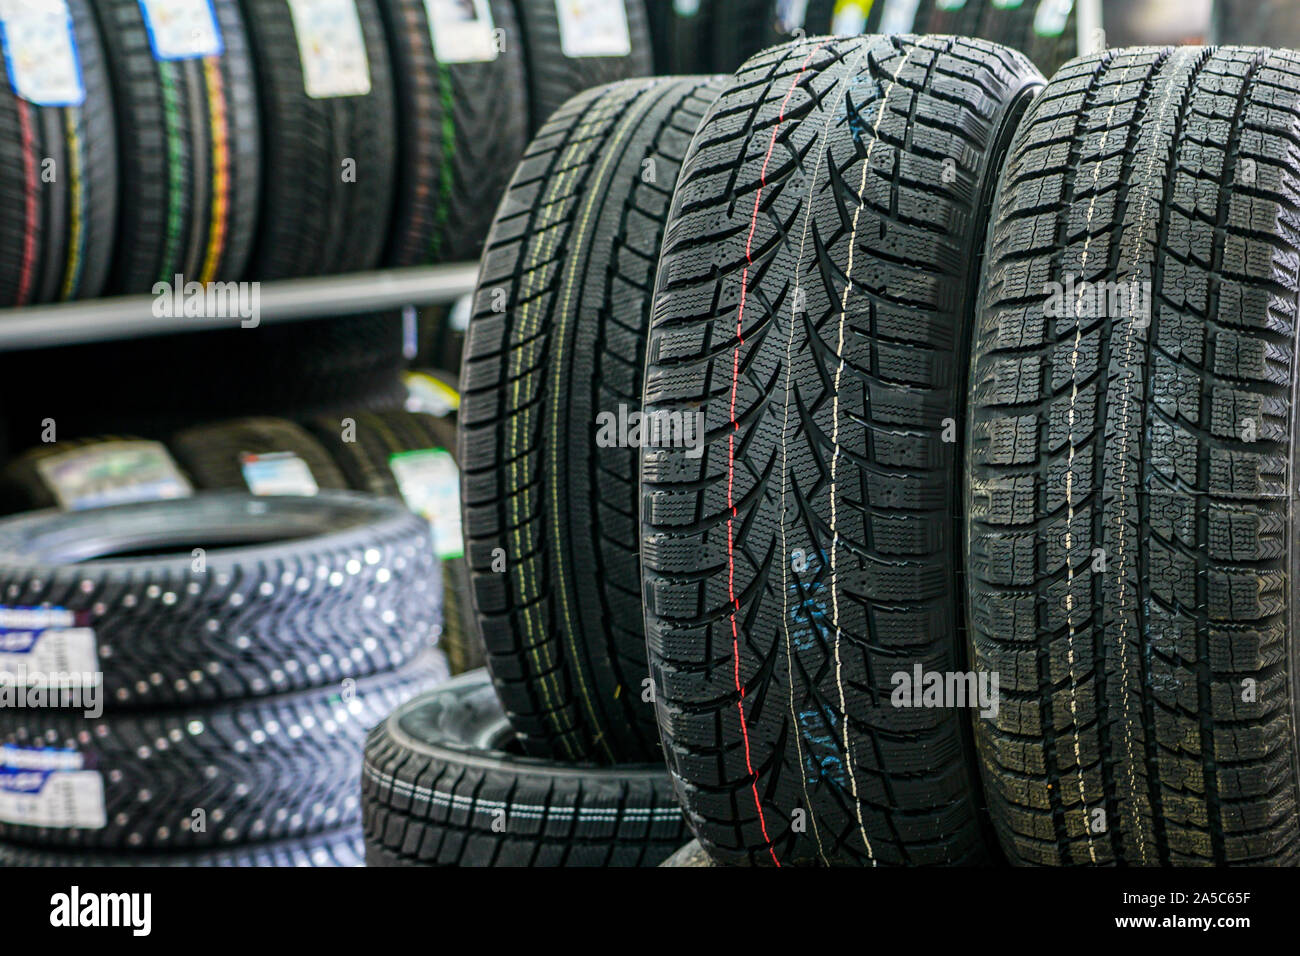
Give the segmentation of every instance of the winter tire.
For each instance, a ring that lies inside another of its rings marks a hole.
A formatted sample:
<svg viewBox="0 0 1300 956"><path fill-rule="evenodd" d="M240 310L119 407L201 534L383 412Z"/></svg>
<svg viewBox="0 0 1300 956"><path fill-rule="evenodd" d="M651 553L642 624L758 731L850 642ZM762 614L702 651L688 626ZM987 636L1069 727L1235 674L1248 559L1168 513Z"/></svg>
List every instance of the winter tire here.
<svg viewBox="0 0 1300 956"><path fill-rule="evenodd" d="M581 94L556 113L533 142L504 200L487 243L465 354L459 417L467 552L490 671L526 752L538 756L614 763L658 759L659 744L649 698L637 555L637 452L623 426L640 413L640 388L654 276L673 183L695 127L722 86L721 81L697 77L624 81Z"/></svg>
<svg viewBox="0 0 1300 956"><path fill-rule="evenodd" d="M49 710L0 710L0 766L5 786L36 786L23 780L33 766L54 768L40 784L41 793L60 784L60 774L77 774L76 795L44 810L58 818L28 822L29 805L0 804L0 840L26 845L154 852L208 849L252 842L301 838L358 822L359 760L367 731L404 701L446 679L445 666L433 652L400 670L300 693L155 712L105 714L97 719Z"/></svg>
<svg viewBox="0 0 1300 956"><path fill-rule="evenodd" d="M1259 49L1182 47L1115 50L1075 61L1055 76L1021 124L997 195L973 350L968 513L969 630L976 667L1001 674L1001 707L975 724L990 810L1009 859L1034 864L1295 864L1300 844L1294 675L1292 513L1296 490L1294 363L1300 185L1300 53Z"/></svg>
<svg viewBox="0 0 1300 956"><path fill-rule="evenodd" d="M361 783L363 815L369 866L656 866L682 844L688 834L661 763L612 767L554 763L513 753L513 733L485 674L479 671L456 678L436 690L410 700L369 734Z"/></svg>
<svg viewBox="0 0 1300 956"><path fill-rule="evenodd" d="M949 37L869 36L801 41L756 56L741 69L701 125L675 191L656 287L645 391L646 416L705 415L707 442L697 458L674 448L642 448L642 547L649 654L659 725L669 765L692 828L707 852L724 864L963 864L987 858L978 810L977 773L964 701L922 706L920 688L899 696L914 674L963 672L957 509L966 345L973 318L986 211L1015 123L1043 81L1024 56L986 42Z"/></svg>
<svg viewBox="0 0 1300 956"><path fill-rule="evenodd" d="M173 706L287 692L332 684L396 667L432 645L437 632L439 576L426 523L392 502L336 491L311 497L256 498L243 494L219 493L76 512L35 512L0 521L0 626L39 635L25 654L41 660L78 640L83 664L69 670L101 673L107 706L114 708ZM19 650L3 655L5 664L23 664Z"/></svg>
<svg viewBox="0 0 1300 956"><path fill-rule="evenodd" d="M403 482L399 480L394 459L404 456L429 456L444 452L454 457L450 468L443 467L444 478L453 481L454 498L459 500L459 473L455 466L456 433L454 424L431 415L398 410L356 415L347 441L336 419L318 419L309 424L344 473L351 488L377 495L402 500L415 511L421 506L414 493L428 488L419 488L418 474L410 496L404 494ZM443 631L438 644L446 652L453 675L484 666L484 653L482 640L471 602L469 573L464 556L460 509L456 506L453 514L434 515L436 547L446 555L441 562Z"/></svg>
<svg viewBox="0 0 1300 956"><path fill-rule="evenodd" d="M364 841L358 828L349 827L301 839L229 847L218 850L161 854L128 854L116 855L50 851L11 845L0 845L0 867L271 867L364 867Z"/></svg>

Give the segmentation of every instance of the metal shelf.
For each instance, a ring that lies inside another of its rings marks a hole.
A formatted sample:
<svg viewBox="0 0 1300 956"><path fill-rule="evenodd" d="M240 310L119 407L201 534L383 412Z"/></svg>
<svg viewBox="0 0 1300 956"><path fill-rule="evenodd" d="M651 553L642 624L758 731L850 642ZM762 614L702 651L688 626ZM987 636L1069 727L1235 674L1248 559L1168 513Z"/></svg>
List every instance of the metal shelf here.
<svg viewBox="0 0 1300 956"><path fill-rule="evenodd" d="M478 268L476 263L455 264L350 274L330 277L263 282L258 286L258 324L272 324L379 311L397 308L450 303L474 290ZM238 316L226 318L155 316L154 295L109 298L0 310L0 352L227 328L240 328L241 320Z"/></svg>

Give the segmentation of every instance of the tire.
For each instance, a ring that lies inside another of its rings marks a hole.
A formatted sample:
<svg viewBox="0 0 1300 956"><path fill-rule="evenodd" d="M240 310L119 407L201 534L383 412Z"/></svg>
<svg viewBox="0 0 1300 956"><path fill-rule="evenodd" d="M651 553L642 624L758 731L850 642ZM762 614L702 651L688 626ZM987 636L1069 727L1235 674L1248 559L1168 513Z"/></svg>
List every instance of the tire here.
<svg viewBox="0 0 1300 956"><path fill-rule="evenodd" d="M1042 864L1295 864L1300 840L1290 613L1294 591L1290 511L1296 471L1292 415L1295 279L1289 264L1300 247L1294 216L1300 119L1300 53L1259 49L1186 47L1119 50L1077 60L1056 76L1021 124L996 199L973 353L968 472L969 635L976 665L1001 673L1001 709L975 724L990 811L1011 861ZM1071 276L1075 281L1152 283L1147 295L1110 302L1055 295Z"/></svg>
<svg viewBox="0 0 1300 956"><path fill-rule="evenodd" d="M157 60L139 0L94 0L111 76L117 122L121 195L112 274L108 291L114 294L149 294L158 281L171 285L177 275L200 282L241 280L251 248L258 207L261 155L259 121L249 49L237 0L214 0L212 6L225 52L204 58Z"/></svg>
<svg viewBox="0 0 1300 956"><path fill-rule="evenodd" d="M186 852L153 855L143 854L110 855L38 850L24 847L0 845L0 867L81 867L92 868L115 867L358 867L364 865L364 842L358 828L350 827L302 839L236 846L213 851Z"/></svg>
<svg viewBox="0 0 1300 956"><path fill-rule="evenodd" d="M70 465L74 457L84 463L98 459L101 471L112 475L118 493L112 500L114 504L135 500L154 500L190 490L192 485L163 445L130 436L102 436L97 438L70 440L39 446L9 461L0 472L0 513L6 514L66 506L68 510L81 510L95 504L85 498L77 499L73 488L61 487L57 476L47 473L48 468L72 467L74 471L82 474L95 469ZM161 466L139 469L143 458L151 458ZM120 462L133 460L137 467L128 468L124 476ZM90 493L103 495L102 486Z"/></svg>
<svg viewBox="0 0 1300 956"><path fill-rule="evenodd" d="M338 419L316 419L310 426L342 470L352 488L375 495L405 500L397 478L390 464L394 455L440 449L456 454L456 429L451 423L431 415L394 410L382 413L358 415L354 420L353 441L344 441ZM471 600L469 574L463 554L463 544L441 561L443 630L439 644L447 654L451 673L457 674L483 666L485 659L482 638ZM419 503L412 501L408 505L414 508Z"/></svg>
<svg viewBox="0 0 1300 956"><path fill-rule="evenodd" d="M459 417L466 541L475 599L494 682L527 754L608 763L656 760L660 754L653 710L643 699L647 677L637 554L637 455L626 442L602 448L601 416L637 413L653 280L673 183L695 127L723 84L719 78L631 80L583 93L557 112L531 145L502 205L485 253L464 359ZM538 297L542 282L553 285L553 293ZM646 168L655 169L654 183L642 178Z"/></svg>
<svg viewBox="0 0 1300 956"><path fill-rule="evenodd" d="M73 513L36 512L0 521L0 597L6 608L53 607L64 611L49 628L91 628L91 662L70 671L100 671L107 705L116 709L189 706L332 685L402 665L432 644L440 623L435 595L441 587L426 524L391 502L338 492L309 497L254 498L243 494L206 494L180 500L140 503ZM203 570L197 570L190 548L205 547Z"/></svg>
<svg viewBox="0 0 1300 956"><path fill-rule="evenodd" d="M39 106L15 94L8 71L0 68L0 167L8 171L0 183L0 207L6 211L0 223L0 308L92 297L101 294L107 278L117 212L118 178L115 129L107 68L89 0L68 0L85 94L84 102L74 107ZM49 171L54 173L53 181L45 181Z"/></svg>
<svg viewBox="0 0 1300 956"><path fill-rule="evenodd" d="M395 72L401 161L393 226L386 262L393 267L478 259L494 210L529 139L523 49L510 0L492 0L488 6L493 23L501 38L495 58L485 62L440 62L436 56L426 0L381 0Z"/></svg>
<svg viewBox="0 0 1300 956"><path fill-rule="evenodd" d="M486 676L482 671L462 676L405 704L371 732L366 744L362 784L362 809L368 866L656 866L689 837L661 764L602 767L554 763L517 755L509 750L512 731Z"/></svg>
<svg viewBox="0 0 1300 956"><path fill-rule="evenodd" d="M707 442L699 459L670 448L642 448L642 557L650 667L667 761L693 830L707 852L723 864L965 864L987 859L970 728L960 707L899 707L892 673L963 671L956 510L961 457L953 442L963 414L965 349L973 316L987 205L1015 123L1043 81L1023 56L985 42L948 37L865 36L796 42L755 57L734 77L697 132L675 192L656 285L645 393L646 414L705 414ZM859 293L851 326L846 273ZM950 182L940 157L957 157ZM864 125L843 121L847 103ZM894 91L909 90L906 113Z"/></svg>
<svg viewBox="0 0 1300 956"><path fill-rule="evenodd" d="M644 0L623 0L630 42L631 53L624 56L569 57L562 48L556 0L514 0L523 37L530 105L531 125L530 132L536 133L555 111L573 96L587 89L623 79L647 76L652 72L653 64L648 22Z"/></svg>
<svg viewBox="0 0 1300 956"><path fill-rule="evenodd" d="M307 93L294 20L286 0L241 0L255 61L260 98L264 155L262 204L257 238L249 267L249 278L263 280L363 271L379 265L387 239L397 170L397 116L391 68L377 0L354 0L369 66L370 91L364 94L314 98Z"/></svg>
<svg viewBox="0 0 1300 956"><path fill-rule="evenodd" d="M140 714L107 714L91 721L77 713L36 710L0 710L0 759L9 762L17 752L69 752L102 782L105 826L97 828L55 828L0 820L0 840L23 845L117 851L174 852L306 837L357 823L359 760L367 731L406 699L445 680L445 666L430 654L400 670L295 694ZM191 823L201 818L202 831Z"/></svg>
<svg viewBox="0 0 1300 956"><path fill-rule="evenodd" d="M173 436L169 445L198 487L203 489L252 491L244 465L244 455L292 455L304 464L317 488L323 490L347 490L349 485L334 461L318 441L297 424L286 420L261 417L242 419L187 429Z"/></svg>

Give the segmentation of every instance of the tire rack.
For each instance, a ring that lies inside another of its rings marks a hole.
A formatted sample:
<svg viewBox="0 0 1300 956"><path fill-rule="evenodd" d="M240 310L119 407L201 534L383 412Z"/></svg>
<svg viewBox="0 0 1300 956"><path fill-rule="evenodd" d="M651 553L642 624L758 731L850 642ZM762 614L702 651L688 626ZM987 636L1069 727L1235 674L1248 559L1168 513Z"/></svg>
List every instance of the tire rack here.
<svg viewBox="0 0 1300 956"><path fill-rule="evenodd" d="M259 323L280 323L377 312L389 309L450 303L474 291L478 269L477 262L366 272L335 276L259 283ZM219 318L154 315L154 295L106 298L0 310L0 351L12 351L226 328L240 328L240 317Z"/></svg>

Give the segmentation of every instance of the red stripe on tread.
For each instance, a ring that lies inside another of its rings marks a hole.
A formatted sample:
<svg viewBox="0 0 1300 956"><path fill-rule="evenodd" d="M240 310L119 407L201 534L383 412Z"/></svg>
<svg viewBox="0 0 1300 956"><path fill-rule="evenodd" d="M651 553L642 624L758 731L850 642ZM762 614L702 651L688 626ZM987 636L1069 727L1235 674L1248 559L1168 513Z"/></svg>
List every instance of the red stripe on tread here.
<svg viewBox="0 0 1300 956"><path fill-rule="evenodd" d="M728 588L732 607L730 618L733 639L734 683L739 696L737 706L739 712L747 771L751 779L751 788L762 834L771 857L777 867L781 866L767 831L765 816L757 787L757 776L753 769L750 744L744 707L745 692L740 679L740 656L737 619L740 609L734 586L734 519L737 513L734 501L735 453L735 435L739 428L735 413L738 386L740 351L744 344L743 321L750 268L752 264L752 243L755 233L769 164L790 98L815 55L829 41L823 41L811 51L793 80L782 102L777 121L774 125L760 173L760 184L756 193L745 250L746 263L742 275L742 285L736 325L737 344L733 356L733 374L730 398L730 421L732 428L729 438L727 503L730 514L727 523Z"/></svg>
<svg viewBox="0 0 1300 956"><path fill-rule="evenodd" d="M17 306L28 304L34 279L38 214L34 136L29 105L20 97L15 96L20 129L25 191L25 224L22 255L16 301Z"/></svg>

